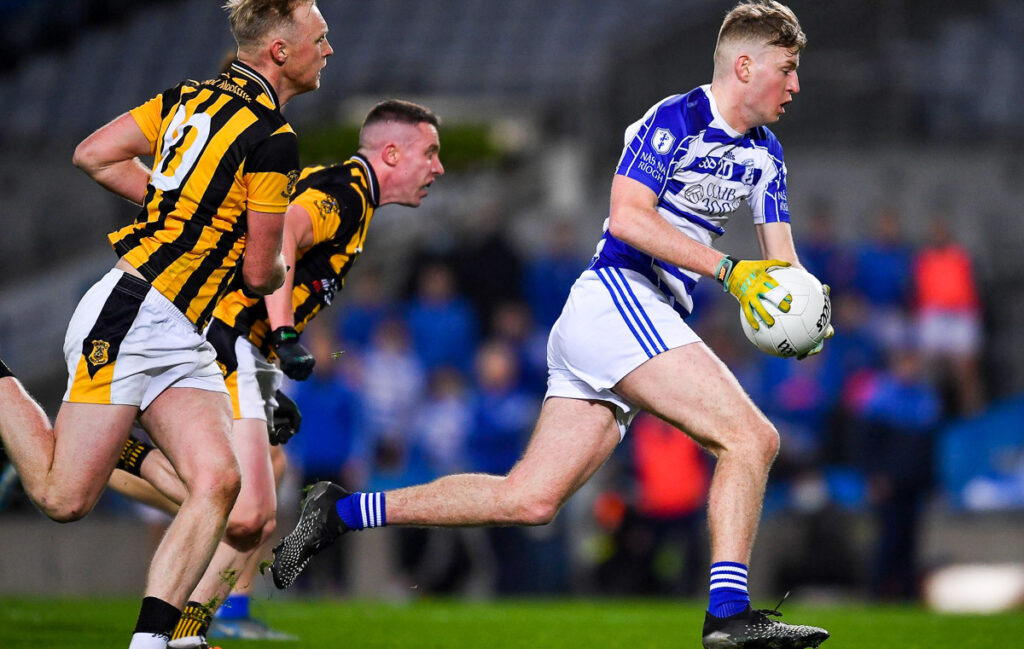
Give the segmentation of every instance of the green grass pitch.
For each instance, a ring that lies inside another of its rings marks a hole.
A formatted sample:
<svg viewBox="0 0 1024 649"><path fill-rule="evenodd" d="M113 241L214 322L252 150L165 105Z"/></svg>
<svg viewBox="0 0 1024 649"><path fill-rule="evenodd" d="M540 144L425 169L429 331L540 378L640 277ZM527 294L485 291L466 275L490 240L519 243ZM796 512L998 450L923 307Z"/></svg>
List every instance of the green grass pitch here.
<svg viewBox="0 0 1024 649"><path fill-rule="evenodd" d="M276 627L300 635L302 642L290 643L226 640L215 643L226 649L263 649L295 647L322 649L698 649L703 607L700 603L657 600L523 600L480 603L426 600L404 605L332 600L303 601L285 598L253 601L253 613ZM783 619L828 627L833 636L822 649L959 649L1024 646L1024 612L989 616L938 615L915 607L884 607L845 605L811 607L785 604ZM4 649L48 649L53 648L106 649L127 647L138 604L126 599L92 599L84 600L0 598L0 646Z"/></svg>

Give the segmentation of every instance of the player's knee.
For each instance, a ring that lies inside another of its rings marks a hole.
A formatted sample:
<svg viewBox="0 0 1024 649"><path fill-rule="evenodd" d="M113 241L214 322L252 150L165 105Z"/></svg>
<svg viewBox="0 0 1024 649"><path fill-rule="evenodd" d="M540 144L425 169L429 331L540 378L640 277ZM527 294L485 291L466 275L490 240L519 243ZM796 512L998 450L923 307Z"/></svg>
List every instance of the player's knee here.
<svg viewBox="0 0 1024 649"><path fill-rule="evenodd" d="M246 552L253 549L258 546L263 537L262 532L262 528L258 527L235 525L229 525L225 532L224 539L231 547L240 552Z"/></svg>
<svg viewBox="0 0 1024 649"><path fill-rule="evenodd" d="M758 459L763 463L770 466L774 461L779 451L780 445L780 437L776 428L770 424L766 424L755 430L753 437L754 443L754 450L757 454Z"/></svg>
<svg viewBox="0 0 1024 649"><path fill-rule="evenodd" d="M189 487L190 493L194 496L199 494L219 510L223 511L223 516L227 517L233 507L241 489L241 477L237 464L228 464L215 471L207 471L193 480Z"/></svg>
<svg viewBox="0 0 1024 649"><path fill-rule="evenodd" d="M40 510L53 521L60 523L68 523L77 521L82 519L90 513L95 502L85 498L72 495L52 494L45 494L35 502Z"/></svg>
<svg viewBox="0 0 1024 649"><path fill-rule="evenodd" d="M267 513L259 508L251 507L239 512L237 506L230 515L225 533L225 540L234 548L241 551L247 551L257 546L272 534L276 526L273 512Z"/></svg>

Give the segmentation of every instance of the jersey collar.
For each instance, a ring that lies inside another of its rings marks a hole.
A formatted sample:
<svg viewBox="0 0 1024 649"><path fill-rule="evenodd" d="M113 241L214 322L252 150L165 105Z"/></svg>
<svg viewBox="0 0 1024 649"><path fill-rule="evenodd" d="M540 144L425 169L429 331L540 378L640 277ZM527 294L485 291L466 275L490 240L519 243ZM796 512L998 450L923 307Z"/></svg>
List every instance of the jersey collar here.
<svg viewBox="0 0 1024 649"><path fill-rule="evenodd" d="M378 207L380 198L379 193L379 184L372 166L367 158L357 152L349 159L364 167L369 186L370 199L374 207Z"/></svg>
<svg viewBox="0 0 1024 649"><path fill-rule="evenodd" d="M280 109L280 103L276 92L268 80L250 66L236 59L232 63L230 67L232 72L236 73L253 81L259 85L272 102L275 109Z"/></svg>
<svg viewBox="0 0 1024 649"><path fill-rule="evenodd" d="M713 118L712 125L718 128L734 139L743 137L744 133L737 131L731 126L727 122L723 117L719 111L716 101L712 92L710 83L701 87L708 101Z"/></svg>

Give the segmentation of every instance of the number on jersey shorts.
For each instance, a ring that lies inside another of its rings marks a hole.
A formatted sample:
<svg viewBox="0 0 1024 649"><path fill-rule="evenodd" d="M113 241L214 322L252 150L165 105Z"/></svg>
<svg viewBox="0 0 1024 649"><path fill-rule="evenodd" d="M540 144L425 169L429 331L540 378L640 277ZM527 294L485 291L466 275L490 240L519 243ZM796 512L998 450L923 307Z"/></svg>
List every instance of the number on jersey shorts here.
<svg viewBox="0 0 1024 649"><path fill-rule="evenodd" d="M699 337L670 305L666 296L654 287L646 277L630 269L602 268L597 270L586 270L574 284L562 313L551 330L547 350L549 373L547 396L602 400L616 405L621 436L638 409L611 390L622 378L654 356L667 350L700 341Z"/></svg>
<svg viewBox="0 0 1024 649"><path fill-rule="evenodd" d="M214 350L197 329L175 305L143 280L113 268L87 291L79 303L68 326L64 348L69 377L64 400L68 402L131 405L145 409L165 390L171 387L184 387L226 393L223 376L216 363Z"/></svg>
<svg viewBox="0 0 1024 649"><path fill-rule="evenodd" d="M225 382L231 396L234 419L255 419L270 421L273 417L273 410L278 406L274 395L283 382L283 373L272 363L267 360L258 349L246 338L239 336L234 343L234 351L237 362L237 369L225 376Z"/></svg>

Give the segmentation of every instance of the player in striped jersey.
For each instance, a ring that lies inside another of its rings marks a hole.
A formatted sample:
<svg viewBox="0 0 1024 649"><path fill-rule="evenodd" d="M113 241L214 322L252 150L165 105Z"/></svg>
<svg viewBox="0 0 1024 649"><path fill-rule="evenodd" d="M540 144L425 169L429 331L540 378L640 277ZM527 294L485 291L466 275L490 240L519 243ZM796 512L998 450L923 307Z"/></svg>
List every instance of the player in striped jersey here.
<svg viewBox="0 0 1024 649"><path fill-rule="evenodd" d="M212 609L225 599L231 585L222 575L240 573L243 586L251 581L256 549L273 532L276 512L275 483L270 456L280 454L268 445L268 423L272 421L283 373L296 380L308 378L316 360L300 343L300 334L308 323L334 300L353 264L363 251L370 223L378 206L394 203L414 207L420 205L434 179L445 172L439 158L438 118L429 110L411 102L385 99L370 110L361 128L359 152L340 164L303 169L286 215L283 250L289 269L284 286L262 299L246 290L234 290L217 304L207 336L217 353L233 403L234 417L232 441L241 463L242 489L230 516L226 535L198 588L194 591L170 646L176 648L203 647ZM119 467L145 479L176 504L182 502L186 490L162 452L141 447L139 441L129 441ZM119 471L110 484L119 491L151 503L160 501L148 489ZM173 511L174 505L164 502L164 508Z"/></svg>
<svg viewBox="0 0 1024 649"><path fill-rule="evenodd" d="M12 377L0 378L0 434L29 496L44 513L58 521L74 521L89 513L107 482L136 418L170 459L190 491L154 556L131 649L162 648L214 552L240 485L238 465L230 444L230 402L213 351L200 332L235 273L254 291L267 294L282 284L286 268L280 250L284 214L298 165L297 142L280 109L292 96L317 88L321 69L332 52L326 40L327 27L314 0L228 0L229 22L239 50L230 71L208 82L185 81L119 117L86 138L75 150L74 162L103 187L143 207L135 223L109 235L119 259L114 269L87 292L73 315L64 346L69 372L68 389L52 430L41 409ZM152 170L138 160L153 155Z"/></svg>
<svg viewBox="0 0 1024 649"><path fill-rule="evenodd" d="M806 39L794 14L782 4L766 0L740 3L726 15L719 34L712 84L661 102L627 130L625 149L612 184L610 215L594 261L575 284L548 341L549 387L534 434L524 455L507 476L454 475L423 485L381 493L349 494L333 483L319 482L308 493L298 524L276 550L272 570L277 587L288 587L311 558L344 532L389 524L425 526L534 525L549 523L564 502L608 459L638 409L648 410L685 431L718 458L709 498L712 559L710 603L702 634L704 647L816 648L829 634L822 629L784 624L768 617L779 612L751 610L746 585L747 569L768 472L778 449L778 433L742 389L735 377L682 320L692 307L690 293L699 276L713 277L738 299L749 318L760 312L767 327L773 323L760 301L774 283L766 273L768 267L798 262L790 229L782 149L765 125L776 121L799 88L796 68ZM742 200L752 208L765 261L740 261L716 251L711 245Z"/></svg>

